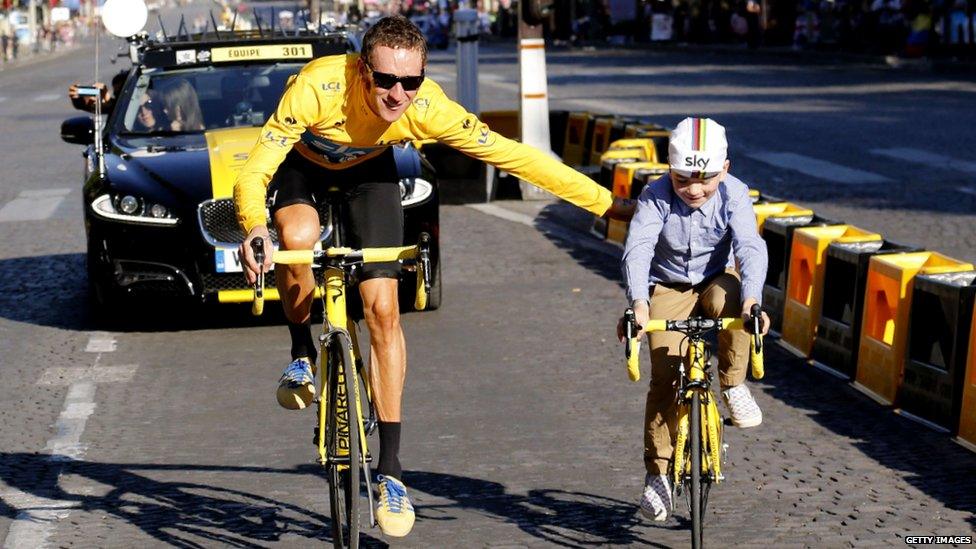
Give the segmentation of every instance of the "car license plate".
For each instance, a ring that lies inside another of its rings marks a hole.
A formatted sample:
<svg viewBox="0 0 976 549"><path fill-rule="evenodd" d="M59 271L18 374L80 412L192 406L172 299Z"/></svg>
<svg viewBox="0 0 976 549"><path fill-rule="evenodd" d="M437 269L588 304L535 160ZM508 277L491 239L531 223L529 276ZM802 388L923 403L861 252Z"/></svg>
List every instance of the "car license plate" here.
<svg viewBox="0 0 976 549"><path fill-rule="evenodd" d="M216 273L230 273L243 271L241 259L237 248L215 248Z"/></svg>

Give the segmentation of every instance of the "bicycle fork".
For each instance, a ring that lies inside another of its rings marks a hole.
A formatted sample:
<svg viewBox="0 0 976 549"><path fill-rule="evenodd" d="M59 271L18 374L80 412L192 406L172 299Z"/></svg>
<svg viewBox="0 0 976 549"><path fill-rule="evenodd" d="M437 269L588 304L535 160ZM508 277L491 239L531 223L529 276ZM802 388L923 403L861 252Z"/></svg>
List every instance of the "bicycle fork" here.
<svg viewBox="0 0 976 549"><path fill-rule="evenodd" d="M345 371L341 368L323 368L321 388L318 401L319 407L318 427L315 438L320 464L342 471L354 465L349 461L349 431L351 427L359 430L360 452L360 463L356 465L362 468L366 488L371 526L376 526L369 464L371 457L368 451L367 436L371 429L366 428L359 379L353 383L354 390L355 416L350 415L349 397L346 393ZM366 401L370 402L369 386L365 379L362 362L358 354L358 337L355 324L347 319L344 291L347 287L341 270L329 268L326 272L326 290L323 297L326 320L329 330L320 336L320 356L325 358L333 356L331 346L341 344L342 339L334 336L342 332L351 346L349 354L353 361L351 368L355 375L362 377L366 391ZM330 385L329 372L336 374L336 433L326 433L326 424L328 413L328 389ZM327 437L336 437L336 455L330 455L327 446ZM348 324L348 330L342 330L334 327L333 321ZM342 355L344 350L336 350L334 355ZM370 408L370 423L374 422Z"/></svg>
<svg viewBox="0 0 976 549"><path fill-rule="evenodd" d="M723 449L721 438L721 418L710 388L711 380L707 374L704 341L693 337L689 343L689 368L686 379L684 365L679 366L679 379L683 380L678 397L678 420L674 452L673 486L676 491L689 474L690 459L686 461L686 450L689 440L690 430L689 419L693 393L698 392L701 409L701 431L698 435L703 443L702 473L717 483L724 479L721 470L721 460Z"/></svg>

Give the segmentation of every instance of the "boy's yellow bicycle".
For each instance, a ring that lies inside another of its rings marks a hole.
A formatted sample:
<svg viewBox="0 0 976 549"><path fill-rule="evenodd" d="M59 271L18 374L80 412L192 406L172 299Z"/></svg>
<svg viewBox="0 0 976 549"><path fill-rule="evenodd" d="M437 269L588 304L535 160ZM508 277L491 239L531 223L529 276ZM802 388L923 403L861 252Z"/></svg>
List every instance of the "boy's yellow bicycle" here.
<svg viewBox="0 0 976 549"><path fill-rule="evenodd" d="M377 419L358 340L357 323L347 314L346 299L354 269L366 263L400 261L408 268L415 268L417 272L415 306L417 310L425 310L430 289L430 236L422 232L418 245L402 247L354 249L335 246L323 250L273 251L273 263L290 264L312 264L324 267L324 290L320 291L325 313L320 343L319 365L315 365L318 417L313 439L318 451L317 462L324 466L329 482L333 545L337 547L358 548L360 534L360 505L364 491L368 506L370 527L376 526L370 470L371 457L367 445L367 438L377 426ZM256 316L263 312L264 273L260 272L255 287L252 311ZM251 242L258 265L264 264L265 253L263 240L258 238Z"/></svg>
<svg viewBox="0 0 976 549"><path fill-rule="evenodd" d="M672 504L683 491L687 493L692 529L692 548L697 549L702 546L703 517L711 484L723 481L721 466L724 450L722 439L723 421L718 409L715 396L711 389L712 375L708 370L710 354L705 337L710 332L729 329L743 329L744 323L741 318L710 318L693 317L683 320L651 320L642 330L649 333L657 331L677 331L686 335L688 343L687 361L679 366L679 384L677 390L677 427L673 456L669 465L669 476L672 482ZM638 335L641 328L637 326L633 309L627 309L625 313L626 353L628 372L631 380L637 382L640 377L639 367L640 341ZM753 335L751 346L750 360L753 377L760 380L764 374L761 326L761 312L758 304L751 308L750 330Z"/></svg>

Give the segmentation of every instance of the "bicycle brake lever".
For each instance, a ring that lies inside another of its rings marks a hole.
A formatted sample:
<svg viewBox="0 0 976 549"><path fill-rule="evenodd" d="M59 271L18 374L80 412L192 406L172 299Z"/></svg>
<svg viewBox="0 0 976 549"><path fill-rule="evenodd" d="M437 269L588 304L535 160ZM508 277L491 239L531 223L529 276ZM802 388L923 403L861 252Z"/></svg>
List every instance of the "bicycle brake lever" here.
<svg viewBox="0 0 976 549"><path fill-rule="evenodd" d="M250 243L255 260L258 266L257 278L255 282L255 289L256 297L261 298L263 297L264 280L264 263L266 256L264 246L264 241L262 237L256 237Z"/></svg>
<svg viewBox="0 0 976 549"><path fill-rule="evenodd" d="M625 337L627 345L625 346L626 350L626 356L629 360L631 351L629 341L635 337L636 325L635 314L632 308L625 309L624 320Z"/></svg>
<svg viewBox="0 0 976 549"><path fill-rule="evenodd" d="M754 339L754 344L757 352L761 352L762 350L761 322L762 322L761 308L759 304L753 304L750 310L750 315L753 322L753 327L752 332Z"/></svg>

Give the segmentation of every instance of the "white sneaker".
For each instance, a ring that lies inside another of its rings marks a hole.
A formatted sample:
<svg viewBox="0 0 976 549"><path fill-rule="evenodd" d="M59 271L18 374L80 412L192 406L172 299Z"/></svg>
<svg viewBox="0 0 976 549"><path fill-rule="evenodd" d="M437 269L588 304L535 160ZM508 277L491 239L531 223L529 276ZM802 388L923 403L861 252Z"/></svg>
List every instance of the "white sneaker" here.
<svg viewBox="0 0 976 549"><path fill-rule="evenodd" d="M671 491L669 482L666 475L655 475L647 474L645 480L645 484L640 503L641 514L645 517L654 521L659 522L667 521L671 508Z"/></svg>
<svg viewBox="0 0 976 549"><path fill-rule="evenodd" d="M757 426L762 423L762 413L747 387L744 383L722 391L722 396L729 411L732 424L737 427L746 428Z"/></svg>

